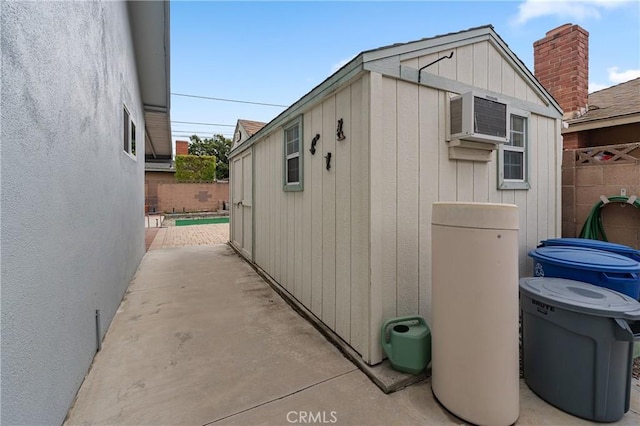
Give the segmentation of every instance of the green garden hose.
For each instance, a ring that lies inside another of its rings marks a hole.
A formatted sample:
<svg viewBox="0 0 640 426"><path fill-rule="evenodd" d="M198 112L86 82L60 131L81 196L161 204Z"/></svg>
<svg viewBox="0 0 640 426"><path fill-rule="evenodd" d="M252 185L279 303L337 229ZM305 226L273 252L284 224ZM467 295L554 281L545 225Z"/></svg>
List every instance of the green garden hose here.
<svg viewBox="0 0 640 426"><path fill-rule="evenodd" d="M584 224L580 233L580 238L586 238L604 241L608 241L602 221L601 210L606 203L601 200L593 206ZM608 201L617 203L630 204L639 209L640 209L640 200L634 197L633 202L629 202L630 197L626 196L613 196L608 197Z"/></svg>

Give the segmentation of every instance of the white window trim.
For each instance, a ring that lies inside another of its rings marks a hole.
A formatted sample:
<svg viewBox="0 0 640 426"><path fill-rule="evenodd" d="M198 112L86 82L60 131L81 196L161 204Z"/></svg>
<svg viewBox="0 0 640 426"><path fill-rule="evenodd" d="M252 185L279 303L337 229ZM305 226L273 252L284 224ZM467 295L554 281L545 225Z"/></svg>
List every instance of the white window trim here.
<svg viewBox="0 0 640 426"><path fill-rule="evenodd" d="M137 154L132 152L132 130L135 129L136 135L136 143L139 139L137 136L138 127L133 120L130 112L124 103L123 105L123 115L122 124L124 127L125 121L128 121L127 128L127 134L122 136L126 138L126 149L124 149L124 140L123 143L123 151L127 156L136 161L137 161ZM125 116L125 111L128 118L128 120ZM137 146L136 149L137 152Z"/></svg>
<svg viewBox="0 0 640 426"><path fill-rule="evenodd" d="M527 190L531 188L530 181L530 163L529 159L530 155L531 134L530 129L530 121L531 112L509 106L508 111L508 120L510 125L512 115L520 116L526 119L525 126L524 143L524 147L516 147L509 145L499 144L498 151L498 189L503 190ZM505 151L520 152L524 154L523 162L524 172L524 179L513 180L504 178L504 155ZM509 134L512 132L509 124Z"/></svg>
<svg viewBox="0 0 640 426"><path fill-rule="evenodd" d="M283 191L303 191L303 171L304 173L303 164L303 137L302 114L295 119L283 126L283 133L282 137L283 145ZM287 142L285 138L286 132L288 130L298 125L298 152L290 154L287 154ZM298 182L287 182L288 164L288 160L297 157L299 158L298 167L299 167L298 174Z"/></svg>

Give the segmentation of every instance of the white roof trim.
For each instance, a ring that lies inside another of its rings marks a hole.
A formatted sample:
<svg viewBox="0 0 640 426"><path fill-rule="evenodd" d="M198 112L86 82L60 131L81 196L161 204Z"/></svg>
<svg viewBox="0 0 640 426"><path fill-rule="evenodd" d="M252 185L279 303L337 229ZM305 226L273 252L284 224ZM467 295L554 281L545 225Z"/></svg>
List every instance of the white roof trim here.
<svg viewBox="0 0 640 426"><path fill-rule="evenodd" d="M233 149L228 157L232 158L260 141L263 135L267 135L304 111L340 88L345 83L360 75L364 71L374 68L379 72L396 77L401 77L401 70L400 61L446 49L476 43L480 41L487 40L499 51L501 55L514 69L517 74L521 76L534 92L544 100L547 106L561 114L562 110L553 98L520 60L508 47L490 25L412 42L384 47L363 52L292 105L246 141Z"/></svg>

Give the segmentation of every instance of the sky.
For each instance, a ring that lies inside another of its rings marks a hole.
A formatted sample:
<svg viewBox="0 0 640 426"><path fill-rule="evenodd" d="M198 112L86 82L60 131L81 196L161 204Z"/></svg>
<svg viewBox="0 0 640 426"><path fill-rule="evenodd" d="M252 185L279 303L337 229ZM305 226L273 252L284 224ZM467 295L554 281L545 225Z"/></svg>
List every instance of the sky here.
<svg viewBox="0 0 640 426"><path fill-rule="evenodd" d="M509 0L505 1L416 1L400 2L366 1L343 2L335 1L257 1L171 1L171 114L173 139L188 140L188 136L195 133L204 138L219 133L231 139L237 119L268 122L361 52L392 44L412 41L490 24L518 57L533 71L533 43L544 37L546 32L566 23L578 24L589 32L589 80L590 92L640 77L640 2L636 0ZM285 107L213 100L175 95L177 94L280 105ZM176 121L215 124L211 125L184 124Z"/></svg>

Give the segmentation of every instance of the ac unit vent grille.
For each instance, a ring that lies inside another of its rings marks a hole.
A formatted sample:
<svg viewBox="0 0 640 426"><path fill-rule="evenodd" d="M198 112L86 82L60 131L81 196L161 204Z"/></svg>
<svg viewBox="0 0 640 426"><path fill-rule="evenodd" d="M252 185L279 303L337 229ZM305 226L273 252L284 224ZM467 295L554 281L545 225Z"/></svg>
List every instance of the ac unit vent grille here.
<svg viewBox="0 0 640 426"><path fill-rule="evenodd" d="M462 132L463 101L462 98L451 99L450 106L450 122L451 128L450 130L452 134L457 134Z"/></svg>
<svg viewBox="0 0 640 426"><path fill-rule="evenodd" d="M481 134L498 137L507 137L506 132L507 108L506 104L478 97L474 97L474 132ZM453 113L453 101L451 102L452 115Z"/></svg>

